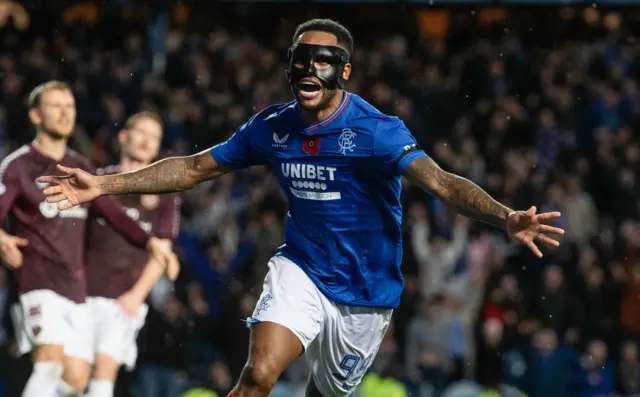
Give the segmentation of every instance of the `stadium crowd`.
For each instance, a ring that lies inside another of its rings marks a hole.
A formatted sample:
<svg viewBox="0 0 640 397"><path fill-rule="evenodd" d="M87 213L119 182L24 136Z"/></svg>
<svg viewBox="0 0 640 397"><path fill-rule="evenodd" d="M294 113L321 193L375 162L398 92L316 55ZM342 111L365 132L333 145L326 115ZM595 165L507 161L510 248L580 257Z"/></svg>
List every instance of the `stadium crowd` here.
<svg viewBox="0 0 640 397"><path fill-rule="evenodd" d="M346 5L325 11L353 29L356 39L353 77L347 86L386 113L401 117L426 151L444 168L470 178L513 209L535 203L541 211L562 210L562 226L568 232L560 250L547 250L542 260L508 242L500 231L455 217L442 205L408 184L404 184L405 246L403 300L375 362L358 393L362 397L422 396L493 396L631 396L640 394L640 180L640 155L638 91L640 43L636 41L638 14L601 11L596 8L519 10L484 9L447 11L403 9L386 24L379 22L386 13L371 6L356 18ZM72 145L100 166L115 163L119 151L115 137L127 116L142 109L159 112L165 121L165 155L197 152L225 139L249 116L272 103L291 100L282 71L292 29L305 12L227 6L214 10L203 5L147 12L142 6L83 6L57 10L23 8L30 17L30 27L0 18L0 155L31 139L24 98L35 85L53 77L72 84L78 107L78 124ZM183 271L175 286L165 279L154 288L147 324L139 335L139 357L136 372L122 377L118 396L226 396L245 362L248 330L241 320L250 316L259 295L268 259L282 242L287 206L269 169L257 168L209 182L183 195L182 228L178 242ZM0 378L5 380L0 395L13 395L27 364L15 357L9 320L0 329ZM302 359L290 367L272 395L301 396L308 371ZM6 305L6 271L0 268L0 315ZM277 22L268 28L253 24L269 15Z"/></svg>

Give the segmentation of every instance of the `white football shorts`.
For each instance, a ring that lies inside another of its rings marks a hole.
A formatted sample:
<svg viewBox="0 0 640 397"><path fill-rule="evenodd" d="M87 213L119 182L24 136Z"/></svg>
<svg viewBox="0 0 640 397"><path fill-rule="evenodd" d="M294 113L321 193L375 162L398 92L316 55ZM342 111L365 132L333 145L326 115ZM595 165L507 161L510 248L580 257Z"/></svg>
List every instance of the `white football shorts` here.
<svg viewBox="0 0 640 397"><path fill-rule="evenodd" d="M95 353L103 354L111 358L118 363L125 366L129 371L134 370L138 351L136 340L139 332L144 325L148 310L148 306L145 304L141 305L135 318L132 318L125 314L117 300L103 297L88 297L88 304L92 311L93 321L93 348Z"/></svg>
<svg viewBox="0 0 640 397"><path fill-rule="evenodd" d="M346 306L332 302L320 291L306 274L293 262L283 256L277 256L270 259L268 272L263 287L263 291L249 323L270 322L277 323L291 330L300 340L305 350L305 356L317 388L325 396L348 396L353 393L375 358L392 316L393 309Z"/></svg>
<svg viewBox="0 0 640 397"><path fill-rule="evenodd" d="M79 358L88 362L93 362L92 325L91 312L87 303L77 303L50 290L34 290L20 295L19 302L11 306L11 315L16 333L16 340L20 354L25 354L31 351L35 347L47 344L62 345L66 356Z"/></svg>

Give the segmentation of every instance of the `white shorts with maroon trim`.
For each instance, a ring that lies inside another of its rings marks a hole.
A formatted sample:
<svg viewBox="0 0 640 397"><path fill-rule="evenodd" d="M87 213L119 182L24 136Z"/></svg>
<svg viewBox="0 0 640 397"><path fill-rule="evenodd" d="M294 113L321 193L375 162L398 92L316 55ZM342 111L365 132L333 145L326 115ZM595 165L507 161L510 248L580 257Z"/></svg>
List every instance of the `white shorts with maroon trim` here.
<svg viewBox="0 0 640 397"><path fill-rule="evenodd" d="M125 314L117 300L103 297L89 297L88 302L92 312L93 320L93 347L95 354L99 353L108 356L121 365L125 365L127 369L131 371L135 366L138 351L136 342L138 333L144 324L149 307L145 304L141 305L135 318L131 318Z"/></svg>
<svg viewBox="0 0 640 397"><path fill-rule="evenodd" d="M305 350L305 355L316 387L324 396L346 397L353 393L375 358L392 316L393 309L346 306L330 301L316 286L303 270L290 260L280 255L271 259L268 265L269 271L265 279L261 296L251 318L247 319L247 323L271 322L279 324L289 329L299 339Z"/></svg>
<svg viewBox="0 0 640 397"><path fill-rule="evenodd" d="M47 344L62 345L66 356L79 358L88 362L93 361L91 318L91 312L87 303L77 303L50 290L35 290L20 295L20 302L15 304L11 308L11 314L16 334L16 339L20 354L25 354L31 351L35 347Z"/></svg>

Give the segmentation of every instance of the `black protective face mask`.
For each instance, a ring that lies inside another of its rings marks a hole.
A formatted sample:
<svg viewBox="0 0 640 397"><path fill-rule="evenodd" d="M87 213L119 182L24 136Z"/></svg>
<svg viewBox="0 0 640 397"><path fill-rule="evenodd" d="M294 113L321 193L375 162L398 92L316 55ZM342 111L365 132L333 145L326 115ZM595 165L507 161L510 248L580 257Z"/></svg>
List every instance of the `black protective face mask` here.
<svg viewBox="0 0 640 397"><path fill-rule="evenodd" d="M339 88L344 88L344 82L342 75L345 66L349 61L349 54L343 49L335 46L331 46L304 44L295 44L288 50L289 68L286 72L287 80L292 87L303 78L312 76L316 77L321 81L327 89L333 90ZM330 68L319 70L315 67L314 62L324 62L331 65ZM304 67L296 67L295 64L300 64Z"/></svg>

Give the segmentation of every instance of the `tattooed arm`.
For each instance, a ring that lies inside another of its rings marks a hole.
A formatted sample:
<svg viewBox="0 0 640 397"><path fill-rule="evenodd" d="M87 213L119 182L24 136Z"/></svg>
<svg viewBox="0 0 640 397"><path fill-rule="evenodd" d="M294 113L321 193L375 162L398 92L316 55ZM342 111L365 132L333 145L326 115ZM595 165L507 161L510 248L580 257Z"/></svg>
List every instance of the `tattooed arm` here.
<svg viewBox="0 0 640 397"><path fill-rule="evenodd" d="M218 166L208 150L192 156L168 158L157 162L149 166L133 172L96 177L103 195L141 194L152 193L165 193L185 191L194 187L202 181L215 178L229 171Z"/></svg>
<svg viewBox="0 0 640 397"><path fill-rule="evenodd" d="M433 194L459 214L505 229L509 215L514 211L496 201L485 191L469 180L444 171L430 157L422 157L411 162L405 171L404 176L409 180L419 186L424 190Z"/></svg>
<svg viewBox="0 0 640 397"><path fill-rule="evenodd" d="M144 194L178 192L187 190L192 188L202 181L218 177L230 171L230 169L219 166L208 150L192 156L167 158L134 172L101 176L96 176L80 169L73 169L57 166L64 176L50 176L40 177L37 181L54 185L44 189L48 202L65 202L60 205L59 209L64 210L80 204L91 201L102 195Z"/></svg>
<svg viewBox="0 0 640 397"><path fill-rule="evenodd" d="M519 241L526 246L538 257L544 256L535 242L540 242L550 247L559 247L559 239L565 230L549 225L557 218L562 215L558 212L536 214L537 209L533 206L526 211L514 211L496 201L477 185L466 179L444 171L431 159L427 157L421 157L411 162L404 172L404 176L425 190L433 194L460 214L495 226L504 229L512 239Z"/></svg>

